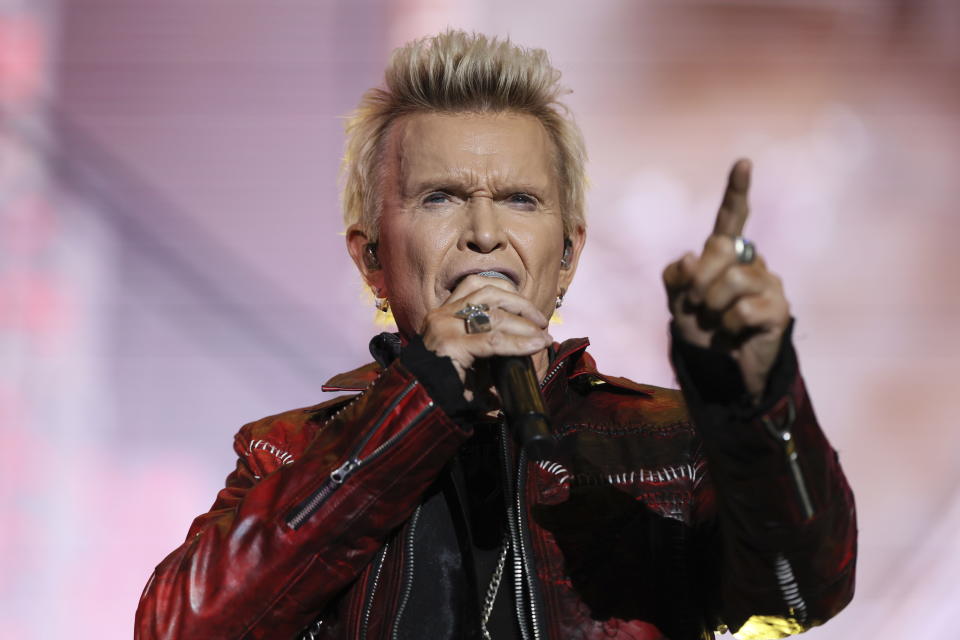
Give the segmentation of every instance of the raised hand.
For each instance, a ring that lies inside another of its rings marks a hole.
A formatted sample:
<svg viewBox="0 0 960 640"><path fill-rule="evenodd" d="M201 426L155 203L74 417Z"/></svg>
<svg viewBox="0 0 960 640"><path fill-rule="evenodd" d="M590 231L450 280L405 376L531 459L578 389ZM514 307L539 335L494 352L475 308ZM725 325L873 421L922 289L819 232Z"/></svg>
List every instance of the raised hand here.
<svg viewBox="0 0 960 640"><path fill-rule="evenodd" d="M751 167L749 160L741 159L731 169L726 190L712 232L699 256L690 251L664 269L663 278L674 323L683 339L695 345L726 351L738 363L747 389L756 401L762 396L768 376L776 358L783 333L790 321L789 305L785 297L781 279L767 269L765 260L757 254L751 262L742 262L735 251L735 239L740 236L749 213L747 198Z"/></svg>

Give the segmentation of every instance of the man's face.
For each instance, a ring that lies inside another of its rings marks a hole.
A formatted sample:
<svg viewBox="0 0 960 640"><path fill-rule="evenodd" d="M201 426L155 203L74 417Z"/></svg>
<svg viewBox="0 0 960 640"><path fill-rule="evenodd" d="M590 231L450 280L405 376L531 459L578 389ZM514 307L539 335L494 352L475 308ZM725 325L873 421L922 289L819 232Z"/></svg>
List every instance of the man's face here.
<svg viewBox="0 0 960 640"><path fill-rule="evenodd" d="M383 206L378 244L379 271L365 272L366 279L388 297L399 328L405 332L420 332L427 311L442 305L464 276L483 271L497 271L507 278L490 278L490 283L515 289L549 318L558 294L569 285L584 233L578 229L574 234L569 268L560 268L564 252L564 237L559 198L559 187L552 156L552 142L537 118L523 114L455 114L421 113L403 117L393 124L385 149L385 173L382 188Z"/></svg>

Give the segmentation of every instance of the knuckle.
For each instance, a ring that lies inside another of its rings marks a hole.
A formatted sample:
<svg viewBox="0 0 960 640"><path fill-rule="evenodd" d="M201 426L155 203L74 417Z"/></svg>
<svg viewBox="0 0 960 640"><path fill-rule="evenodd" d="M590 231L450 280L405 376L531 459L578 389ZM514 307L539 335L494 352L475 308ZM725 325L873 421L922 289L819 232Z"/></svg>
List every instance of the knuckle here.
<svg viewBox="0 0 960 640"><path fill-rule="evenodd" d="M693 288L702 288L708 284L713 274L709 263L706 263L692 273L690 277L690 283Z"/></svg>
<svg viewBox="0 0 960 640"><path fill-rule="evenodd" d="M492 349L496 349L500 347L504 342L504 335L501 331L493 330L487 334L486 344Z"/></svg>
<svg viewBox="0 0 960 640"><path fill-rule="evenodd" d="M781 303L785 303L785 299L782 294L782 290L774 285L772 284L763 288L762 295L765 306L779 307Z"/></svg>
<svg viewBox="0 0 960 640"><path fill-rule="evenodd" d="M709 288L711 282L707 273L700 273L691 280L691 301L697 303L701 303Z"/></svg>
<svg viewBox="0 0 960 640"><path fill-rule="evenodd" d="M737 301L733 307L736 316L744 320L748 320L754 316L757 310L757 302L751 297L744 297Z"/></svg>
<svg viewBox="0 0 960 640"><path fill-rule="evenodd" d="M729 285L736 287L742 287L749 279L751 274L748 265L742 265L736 264L730 266L724 271L723 276L724 281Z"/></svg>
<svg viewBox="0 0 960 640"><path fill-rule="evenodd" d="M664 286L668 291L680 288L680 282L675 272L672 272L669 268L662 273L662 282Z"/></svg>
<svg viewBox="0 0 960 640"><path fill-rule="evenodd" d="M674 278L674 273L676 270L676 261L668 265L662 270L661 275L662 281L669 286Z"/></svg>
<svg viewBox="0 0 960 640"><path fill-rule="evenodd" d="M743 319L740 317L735 308L732 308L725 312L722 318L722 323L726 329L736 332L743 326Z"/></svg>
<svg viewBox="0 0 960 640"><path fill-rule="evenodd" d="M726 235L712 234L708 238L705 244L705 250L718 255L732 257L734 254L734 243L732 238Z"/></svg>
<svg viewBox="0 0 960 640"><path fill-rule="evenodd" d="M716 309L722 300L725 293L723 284L719 282L716 282L706 290L703 296L703 305L710 309Z"/></svg>

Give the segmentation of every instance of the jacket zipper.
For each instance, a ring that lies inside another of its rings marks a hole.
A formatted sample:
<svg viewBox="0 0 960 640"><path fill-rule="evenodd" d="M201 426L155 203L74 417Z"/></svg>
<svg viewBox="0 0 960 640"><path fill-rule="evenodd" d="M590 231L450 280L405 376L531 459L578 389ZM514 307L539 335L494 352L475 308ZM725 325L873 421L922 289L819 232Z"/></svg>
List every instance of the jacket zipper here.
<svg viewBox="0 0 960 640"><path fill-rule="evenodd" d="M564 360L559 360L552 370L551 369L548 373L540 383L539 387L541 391L552 379L559 371L562 367L565 362L565 358Z"/></svg>
<svg viewBox="0 0 960 640"><path fill-rule="evenodd" d="M521 546L519 532L517 525L517 515L513 503L511 493L513 489L512 472L509 462L509 444L511 435L505 421L501 416L500 430L501 450L504 472L504 480L506 484L504 488L507 521L511 547L513 551L514 579L514 601L518 624L523 640L529 640L529 630L524 602L524 590L523 565L519 550Z"/></svg>
<svg viewBox="0 0 960 640"><path fill-rule="evenodd" d="M532 552L529 535L524 535L523 521L526 508L525 504L526 468L527 461L526 452L520 446L515 487L515 500L516 514L515 523L519 545L514 547L519 550L519 565L526 574L530 612L530 623L534 640L540 640L542 635L541 628L541 623L538 613L536 575L532 565ZM566 359L558 359L555 365L547 374L538 386L541 392L565 365Z"/></svg>
<svg viewBox="0 0 960 640"><path fill-rule="evenodd" d="M373 603L385 561L386 555L391 543L387 542L381 549L378 554L377 565L372 584L366 598L362 619L360 635L361 640L366 640L367 634Z"/></svg>
<svg viewBox="0 0 960 640"><path fill-rule="evenodd" d="M531 629L533 640L540 640L541 635L535 593L535 577L530 563L526 537L523 536L522 525L524 504L523 497L524 473L526 456L521 446L516 474L516 482L512 482L513 471L509 467L509 444L511 435L502 414L500 427L502 456L506 478L505 494L515 490L512 502L507 508L507 520L513 554L515 603L518 621L523 640L529 640ZM562 368L565 360L559 360L555 366L549 371L539 385L541 391ZM525 605L529 601L530 614L529 625ZM524 578L526 573L526 597Z"/></svg>
<svg viewBox="0 0 960 640"><path fill-rule="evenodd" d="M535 574L529 558L529 535L524 535L523 520L525 509L524 495L525 491L525 483L526 452L520 447L517 475L515 504L516 508L516 524L518 536L520 538L519 555L523 570L526 574L530 612L530 620L534 640L540 640L541 635L537 607L537 595L535 581Z"/></svg>
<svg viewBox="0 0 960 640"><path fill-rule="evenodd" d="M390 404L360 442L351 452L346 461L330 473L329 481L298 505L287 518L287 525L296 531L310 516L314 514L331 494L351 475L364 465L377 457L415 426L434 405L432 400L402 429L376 448L371 454L362 459L357 457L388 416L418 383L415 379Z"/></svg>
<svg viewBox="0 0 960 640"><path fill-rule="evenodd" d="M806 604L802 596L791 564L782 553L775 556L775 574L789 612L793 616L802 624L806 624L808 615Z"/></svg>
<svg viewBox="0 0 960 640"><path fill-rule="evenodd" d="M764 425L774 438L782 442L785 456L791 473L791 478L799 498L803 514L806 520L812 519L815 512L811 498L799 463L799 459L794 438L790 428L796 419L796 411L792 400L788 398L788 416L781 427L777 427L769 417L763 416L762 421Z"/></svg>
<svg viewBox="0 0 960 640"><path fill-rule="evenodd" d="M414 538L416 529L421 512L423 506L418 506L415 511L411 519L411 525L405 541L405 552L406 562L408 569L406 572L404 588L397 611L391 636L391 640L397 640L400 627L400 622L412 591L414 574Z"/></svg>

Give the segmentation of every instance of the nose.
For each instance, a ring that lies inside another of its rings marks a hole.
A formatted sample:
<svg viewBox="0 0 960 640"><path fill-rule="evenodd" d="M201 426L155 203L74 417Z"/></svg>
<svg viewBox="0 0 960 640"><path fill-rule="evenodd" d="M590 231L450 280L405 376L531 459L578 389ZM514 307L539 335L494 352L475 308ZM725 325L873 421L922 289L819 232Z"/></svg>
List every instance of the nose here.
<svg viewBox="0 0 960 640"><path fill-rule="evenodd" d="M488 253L506 248L506 235L500 221L495 205L490 197L480 197L476 196L470 198L466 213L466 219L462 236L460 248L481 253Z"/></svg>

